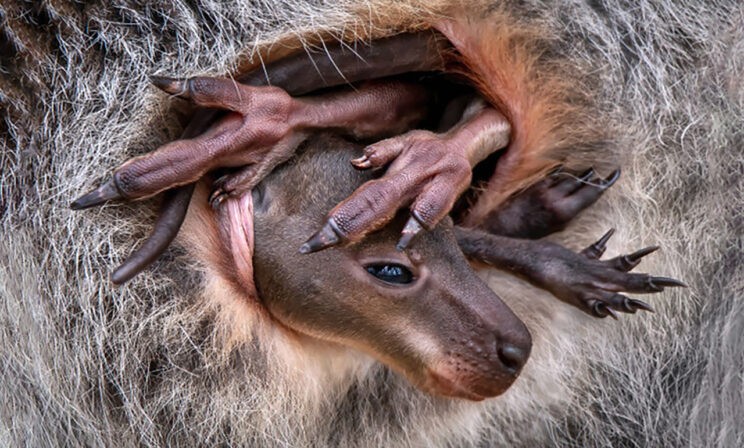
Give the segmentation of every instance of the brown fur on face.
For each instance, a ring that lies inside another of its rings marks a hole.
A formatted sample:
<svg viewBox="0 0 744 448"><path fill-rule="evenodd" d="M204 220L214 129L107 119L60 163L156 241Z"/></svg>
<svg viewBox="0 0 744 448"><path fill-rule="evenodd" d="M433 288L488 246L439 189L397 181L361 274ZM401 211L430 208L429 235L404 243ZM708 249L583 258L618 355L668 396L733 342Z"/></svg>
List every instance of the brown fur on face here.
<svg viewBox="0 0 744 448"><path fill-rule="evenodd" d="M370 354L403 374L416 385L432 393L478 400L503 393L516 378L529 354L531 339L526 327L474 273L457 246L450 219L418 239L414 248L404 252L397 251L395 245L405 218L401 215L385 228L372 234L361 243L303 256L298 250L308 232L324 218L325 212L336 201L370 178L370 173L357 172L348 162L362 148L338 137L311 137L300 155L271 175L252 194L253 220L255 249L253 260L258 307L288 331L353 347ZM405 266L415 277L410 284L393 284L377 279L366 268L380 265ZM244 212L237 216L221 212L212 216L219 220L251 219ZM231 261L245 255L233 253L246 248L232 245L223 255ZM246 268L235 264L228 272ZM235 199L233 204L246 204Z"/></svg>

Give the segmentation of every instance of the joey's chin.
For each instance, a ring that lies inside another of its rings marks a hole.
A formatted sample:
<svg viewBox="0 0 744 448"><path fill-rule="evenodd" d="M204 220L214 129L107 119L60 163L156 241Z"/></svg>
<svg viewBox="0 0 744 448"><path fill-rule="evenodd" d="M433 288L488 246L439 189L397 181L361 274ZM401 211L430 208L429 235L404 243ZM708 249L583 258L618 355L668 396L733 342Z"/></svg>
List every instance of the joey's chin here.
<svg viewBox="0 0 744 448"><path fill-rule="evenodd" d="M426 374L426 379L422 386L423 390L431 394L445 397L465 399L473 401L481 401L488 397L470 390L457 382L442 375L433 370L428 370Z"/></svg>
<svg viewBox="0 0 744 448"><path fill-rule="evenodd" d="M421 387L425 391L432 394L447 397L465 399L473 401L481 401L488 398L496 397L506 392L516 379L518 374L506 377L498 377L476 376L446 368L430 368L426 370L425 379Z"/></svg>

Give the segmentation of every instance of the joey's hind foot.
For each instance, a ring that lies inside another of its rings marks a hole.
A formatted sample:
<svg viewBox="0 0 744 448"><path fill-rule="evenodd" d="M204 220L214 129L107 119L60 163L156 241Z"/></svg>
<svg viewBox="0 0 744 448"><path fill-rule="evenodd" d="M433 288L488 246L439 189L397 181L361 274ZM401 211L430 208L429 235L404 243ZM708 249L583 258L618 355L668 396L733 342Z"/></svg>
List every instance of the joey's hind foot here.
<svg viewBox="0 0 744 448"><path fill-rule="evenodd" d="M170 94L189 100L201 107L221 109L227 111L202 134L190 139L179 140L165 144L153 152L129 160L115 170L112 181L78 200L92 196L100 197L100 202L113 199L134 200L150 196L171 188L195 182L210 170L220 167L234 167L255 163L263 160L273 147L287 137L292 129L291 120L294 108L293 99L281 89L272 87L254 87L242 85L225 78L193 78L185 80L153 76L153 83L159 88ZM109 183L115 185L118 196L96 194Z"/></svg>
<svg viewBox="0 0 744 448"><path fill-rule="evenodd" d="M400 81L370 82L354 90L347 89L318 96L296 99L280 88L267 86L257 87L237 83L230 79L200 77L184 80L154 76L153 81L157 87L175 96L186 99L200 106L224 111L204 133L193 138L174 141L162 146L153 152L127 161L115 171L112 179L99 188L75 201L72 208L90 207L110 200L121 199L133 200L150 196L171 188L195 182L214 169L250 167L223 184L211 203L219 204L219 196L237 194L247 191L276 166L288 158L303 139L307 131L332 128L358 137L386 136L405 131L424 116L429 95L421 86Z"/></svg>
<svg viewBox="0 0 744 448"><path fill-rule="evenodd" d="M583 173L576 175L559 170L521 192L517 193L488 215L481 227L494 234L519 238L537 239L564 229L569 222L583 210L597 201L602 194L616 182L620 175L620 170L615 170L605 178L598 177L592 168Z"/></svg>
<svg viewBox="0 0 744 448"><path fill-rule="evenodd" d="M601 239L578 254L552 242L516 239L494 235L476 230L456 228L458 242L465 255L472 259L486 263L520 276L534 285L550 292L561 300L597 317L617 317L617 312L632 313L638 310L653 311L649 305L639 300L629 298L619 292L642 293L655 293L663 291L667 287L683 287L687 285L675 279L628 272L639 264L642 258L657 250L659 246L653 246L607 260L600 260L607 242L614 232L610 230Z"/></svg>
<svg viewBox="0 0 744 448"><path fill-rule="evenodd" d="M470 184L473 166L493 152L507 146L510 134L510 125L496 109L477 103L465 114L461 122L450 130L440 134L422 130L414 130L399 136L380 141L365 148L364 155L350 162L359 170L388 167L383 177L365 183L330 212L322 229L303 244L303 253L318 251L346 241L358 241L367 233L377 229L390 220L400 208L410 206L411 217L404 228L397 248L402 251L409 245L418 232L435 227L439 221L449 213L456 199ZM330 227L336 234L334 238L327 238L327 232Z"/></svg>

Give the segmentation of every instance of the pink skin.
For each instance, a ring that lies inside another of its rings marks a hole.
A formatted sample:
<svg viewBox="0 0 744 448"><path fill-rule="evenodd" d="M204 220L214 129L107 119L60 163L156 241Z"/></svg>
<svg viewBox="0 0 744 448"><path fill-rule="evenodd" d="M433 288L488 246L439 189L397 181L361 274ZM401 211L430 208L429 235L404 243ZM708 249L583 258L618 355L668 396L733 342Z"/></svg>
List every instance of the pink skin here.
<svg viewBox="0 0 744 448"><path fill-rule="evenodd" d="M194 182L216 168L250 166L257 172L265 171L264 167L276 166L290 156L307 131L316 129L339 128L357 137L363 137L391 131L419 120L428 95L421 88L399 82L381 83L368 83L357 91L328 94L318 98L294 99L281 89L273 87L253 87L235 83L227 79L205 78L194 78L188 81L162 80L156 84L166 92L189 99L199 106L224 109L230 112L220 119L205 133L193 139L170 142L152 153L129 160L115 171L116 184L123 196L129 199L144 198L174 187ZM236 184L235 195L250 190L250 186L239 188Z"/></svg>

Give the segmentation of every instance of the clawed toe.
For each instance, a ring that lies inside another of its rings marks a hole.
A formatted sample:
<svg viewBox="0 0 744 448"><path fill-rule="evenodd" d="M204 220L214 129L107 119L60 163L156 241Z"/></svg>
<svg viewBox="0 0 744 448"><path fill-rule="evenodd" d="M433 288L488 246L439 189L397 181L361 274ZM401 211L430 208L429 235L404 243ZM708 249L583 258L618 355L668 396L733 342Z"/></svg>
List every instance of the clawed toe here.
<svg viewBox="0 0 744 448"><path fill-rule="evenodd" d="M611 228L597 241L582 251L581 254L585 256L590 259L599 259L604 253L606 249L606 245L609 240L615 233L615 229Z"/></svg>
<svg viewBox="0 0 744 448"><path fill-rule="evenodd" d="M642 301L635 299L631 299L621 294L615 294L610 297L602 299L591 299L586 302L586 306L591 310L591 314L596 317L603 318L609 316L616 320L619 320L619 312L630 314L635 314L638 310L654 312L653 308L648 304Z"/></svg>
<svg viewBox="0 0 744 448"><path fill-rule="evenodd" d="M186 95L188 91L187 84L188 80L161 76L156 76L154 75L149 77L152 84L161 90L172 95L182 97L189 98Z"/></svg>
<svg viewBox="0 0 744 448"><path fill-rule="evenodd" d="M309 254L315 252L340 244L342 241L341 233L332 217L330 218L321 229L312 236L298 249L301 254Z"/></svg>
<svg viewBox="0 0 744 448"><path fill-rule="evenodd" d="M660 293L667 287L686 287L684 283L676 279L628 272L638 265L644 257L659 250L659 246L649 246L627 255L620 256L605 261L599 260L605 250L607 242L614 233L614 229L610 229L596 242L579 253L585 261L570 263L571 268L576 278L566 285L568 291L558 290L569 303L585 302L583 309L598 317L614 316L612 310L632 314L639 310L653 312L653 308L645 302L635 299L631 299L618 292L623 291L634 293ZM591 297L591 300L582 300L581 297ZM567 258L572 257L567 252L563 252Z"/></svg>
<svg viewBox="0 0 744 448"><path fill-rule="evenodd" d="M228 193L221 189L217 188L211 193L208 200L210 207L214 210L218 210L220 206L224 201L224 200L228 198Z"/></svg>
<svg viewBox="0 0 744 448"><path fill-rule="evenodd" d="M592 313L595 317L604 318L608 316L612 317L613 319L618 320L618 316L616 312L603 302L598 300L591 300L586 304L591 308Z"/></svg>
<svg viewBox="0 0 744 448"><path fill-rule="evenodd" d="M372 167L372 163L368 158L366 155L361 156L361 157L351 160L351 164L356 168L360 170L363 170L368 169Z"/></svg>
<svg viewBox="0 0 744 448"><path fill-rule="evenodd" d="M582 183L586 183L590 181L595 174L594 168L590 168L578 176L578 178Z"/></svg>
<svg viewBox="0 0 744 448"><path fill-rule="evenodd" d="M661 246L650 246L629 254L620 256L608 261L608 263L612 264L616 269L627 272L636 267L644 257L658 250Z"/></svg>
<svg viewBox="0 0 744 448"><path fill-rule="evenodd" d="M358 169L381 168L387 166L387 171L381 178L368 181L329 213L326 226L304 244L301 253L309 253L337 243L334 239L342 235L344 240L354 242L361 240L366 234L379 228L392 219L400 208L409 206L411 216L404 228L397 246L398 250L404 250L411 244L417 234L423 230L431 230L449 213L457 199L470 185L473 166L486 156L474 148L473 138L481 131L492 127L500 129L502 140L507 143L508 130L503 125L507 120L494 109L486 107L459 126L443 134L436 134L430 131L416 130L377 142L365 148L362 156L350 161Z"/></svg>
<svg viewBox="0 0 744 448"><path fill-rule="evenodd" d="M621 169L615 169L607 178L601 179L597 182L597 186L604 190L609 188L616 183L616 182L620 177L621 173Z"/></svg>
<svg viewBox="0 0 744 448"><path fill-rule="evenodd" d="M655 312L655 310L648 304L640 300L626 298L624 305L627 309L632 309L634 313L638 309L650 312Z"/></svg>
<svg viewBox="0 0 744 448"><path fill-rule="evenodd" d="M69 207L73 210L81 210L97 206L109 201L121 199L124 197L123 196L116 185L115 181L113 179L109 179L96 189L87 193L73 201Z"/></svg>
<svg viewBox="0 0 744 448"><path fill-rule="evenodd" d="M420 222L415 216L411 216L407 222L402 232L402 236L396 246L397 251L402 251L406 249L413 239L423 228Z"/></svg>
<svg viewBox="0 0 744 448"><path fill-rule="evenodd" d="M664 277L649 277L648 282L649 287L655 292L660 292L664 290L664 287L688 287L685 283L675 279Z"/></svg>

